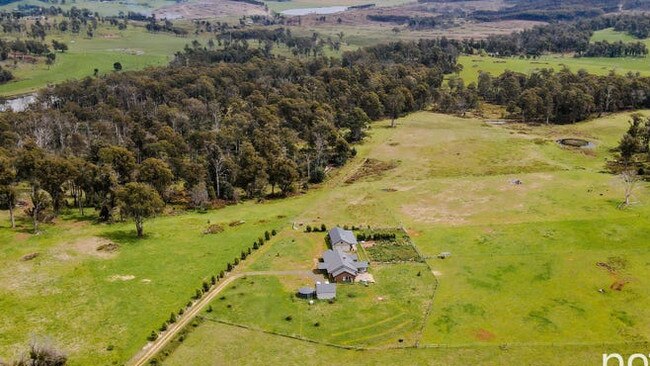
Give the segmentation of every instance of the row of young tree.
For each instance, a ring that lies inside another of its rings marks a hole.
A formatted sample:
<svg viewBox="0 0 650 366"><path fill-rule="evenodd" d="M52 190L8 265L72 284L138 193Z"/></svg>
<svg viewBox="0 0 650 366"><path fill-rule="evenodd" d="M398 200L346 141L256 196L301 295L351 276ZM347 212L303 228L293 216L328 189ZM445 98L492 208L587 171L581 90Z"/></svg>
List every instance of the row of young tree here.
<svg viewBox="0 0 650 366"><path fill-rule="evenodd" d="M210 50L200 47L186 50L173 66L67 82L44 90L29 111L0 114L0 145L3 149L3 171L16 173L2 178L5 204L15 208L15 190L18 182L27 182L32 203L29 212L36 230L39 222L67 205L76 207L82 212L85 207L95 207L103 220L133 217L141 234L141 220L161 210L165 202L201 204L208 200L236 200L243 195L249 198L262 198L269 194L290 194L307 181L320 182L328 165L343 165L355 152L350 144L361 140L370 121L387 116L392 118L426 107L455 59L434 44L424 42L385 46L390 52L373 48L346 55L343 59L313 58L306 60L279 58L249 49ZM205 63L204 53L223 61L223 54L232 55L243 63Z"/></svg>

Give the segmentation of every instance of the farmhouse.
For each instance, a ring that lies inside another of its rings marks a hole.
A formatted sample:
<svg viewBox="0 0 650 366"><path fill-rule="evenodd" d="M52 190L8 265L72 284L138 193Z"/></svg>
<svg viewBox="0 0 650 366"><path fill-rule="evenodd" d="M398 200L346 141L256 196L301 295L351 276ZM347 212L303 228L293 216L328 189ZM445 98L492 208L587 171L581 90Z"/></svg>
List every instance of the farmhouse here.
<svg viewBox="0 0 650 366"><path fill-rule="evenodd" d="M335 249L349 251L356 251L357 240L353 232L349 230L345 230L339 227L335 227L329 231L329 239L332 249Z"/></svg>
<svg viewBox="0 0 650 366"><path fill-rule="evenodd" d="M366 272L368 267L368 262L364 261L358 261L358 258L356 254L348 253L338 250L328 250L323 253L323 261L318 263L318 269L323 270L327 273L331 280L335 282L353 282L358 274Z"/></svg>

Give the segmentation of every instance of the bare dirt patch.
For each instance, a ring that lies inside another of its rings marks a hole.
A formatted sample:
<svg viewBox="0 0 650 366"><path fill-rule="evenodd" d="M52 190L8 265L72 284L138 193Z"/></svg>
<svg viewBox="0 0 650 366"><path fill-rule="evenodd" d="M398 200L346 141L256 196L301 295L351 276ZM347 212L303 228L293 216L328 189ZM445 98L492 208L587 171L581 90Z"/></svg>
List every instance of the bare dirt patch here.
<svg viewBox="0 0 650 366"><path fill-rule="evenodd" d="M480 328L482 329L478 329L475 335L476 339L480 341L484 341L486 342L494 340L497 337L493 333L485 329Z"/></svg>
<svg viewBox="0 0 650 366"><path fill-rule="evenodd" d="M224 17L249 15L268 15L264 7L243 2L223 0L198 0L200 1L182 3L166 6L154 11L154 15L159 19L167 18L168 19L203 19Z"/></svg>
<svg viewBox="0 0 650 366"><path fill-rule="evenodd" d="M113 275L108 278L109 283L110 282L111 282L124 281L122 282L130 281L136 278L134 275Z"/></svg>
<svg viewBox="0 0 650 366"><path fill-rule="evenodd" d="M398 166L396 161L386 162L370 158L365 160L363 164L356 170L352 176L345 180L345 184L351 184L362 179L376 178L380 177L383 173Z"/></svg>
<svg viewBox="0 0 650 366"><path fill-rule="evenodd" d="M74 250L75 253L81 255L107 259L112 258L116 255L116 251L119 246L108 239L97 237L88 237L90 238L81 239L71 244L63 246L63 250L67 248Z"/></svg>
<svg viewBox="0 0 650 366"><path fill-rule="evenodd" d="M40 253L36 252L35 253L31 253L26 255L21 258L22 261L29 261L34 259L40 255Z"/></svg>

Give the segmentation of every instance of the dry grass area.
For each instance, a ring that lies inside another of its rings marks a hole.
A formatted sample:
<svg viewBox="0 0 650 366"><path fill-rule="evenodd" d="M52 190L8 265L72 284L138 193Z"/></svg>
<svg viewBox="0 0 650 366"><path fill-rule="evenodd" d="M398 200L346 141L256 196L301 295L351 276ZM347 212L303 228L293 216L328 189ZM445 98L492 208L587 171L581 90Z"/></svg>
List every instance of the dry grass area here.
<svg viewBox="0 0 650 366"><path fill-rule="evenodd" d="M246 16L257 15L266 15L267 11L261 6L240 2L224 0L198 0L200 1L178 3L173 5L166 6L154 11L155 16L160 19L164 18L171 19L202 19Z"/></svg>

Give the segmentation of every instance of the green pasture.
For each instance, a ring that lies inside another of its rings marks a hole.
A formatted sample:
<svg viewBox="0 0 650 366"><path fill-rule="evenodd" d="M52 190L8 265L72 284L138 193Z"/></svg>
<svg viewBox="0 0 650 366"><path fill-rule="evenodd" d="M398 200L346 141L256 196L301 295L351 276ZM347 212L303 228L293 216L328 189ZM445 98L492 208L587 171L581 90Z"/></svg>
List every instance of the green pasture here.
<svg viewBox="0 0 650 366"><path fill-rule="evenodd" d="M72 35L68 33L56 34L46 37L46 42L50 43L52 39L65 42L69 46L69 50L64 53L57 52L55 64L49 66L42 60L35 64L21 62L14 66L12 59L3 62L2 66L7 68L15 75L15 80L0 86L0 96L8 96L32 92L50 84L58 83L71 79L77 79L93 76L95 67L99 70L99 75L113 72L113 65L116 61L121 63L124 71L138 70L151 66L159 66L168 64L171 60L174 53L180 50L193 39L188 37L179 37L168 34L159 34L147 32L143 27L130 25L126 30L118 30L117 27L101 26L92 39L82 35Z"/></svg>
<svg viewBox="0 0 650 366"><path fill-rule="evenodd" d="M254 330L244 330L209 321L195 329L165 363L192 365L208 358L215 363L233 361L256 364L264 353L290 346L288 353L263 359L265 364L298 363L302 355L308 365L337 356L348 362L371 363L390 362L404 356L415 364L562 364L591 365L600 361L602 352L640 352L650 336L649 311L643 304L650 302L650 261L646 239L650 233L648 183L639 184L632 207L622 210L617 207L624 191L620 179L603 171L607 159L612 159L612 149L628 126L629 112L572 125L558 126L490 125L481 121L422 112L398 120L398 129L389 129L386 122L375 124L367 143L359 147L359 156L316 195L318 204L307 207L296 217L296 223L366 225L379 227L404 226L418 249L426 258L439 284L429 316L413 318L423 329L410 337L396 334L367 344L333 336L339 329L321 333L307 324L314 318L330 323L340 315L352 330L375 318L372 310L352 313L345 309L319 314L320 303L313 309L293 297L291 292L312 279L274 278L258 289L259 279L249 286L243 281L222 300L216 300L209 318L244 325ZM249 264L252 269L312 269L316 252L322 248L321 235L287 232L279 236ZM337 305L350 301L361 302L355 308L370 304L380 287L387 292L404 290L404 279L391 281L379 271L376 284L368 288L342 286ZM395 168L350 184L343 183L366 158L399 162ZM261 331L294 335L320 342L372 347L373 351L347 351L266 334ZM580 137L595 143L592 149L565 148L554 142L562 137ZM418 342L419 349L393 350L395 335ZM244 355L235 344L244 339L252 350ZM449 259L438 259L436 254L447 250L453 254ZM395 306L411 306L415 300L410 296ZM310 314L307 321L292 315L291 322L284 319L291 314ZM225 356L218 351L234 346L234 351ZM351 288L358 295L350 300L345 293ZM379 323L373 334L386 334Z"/></svg>

